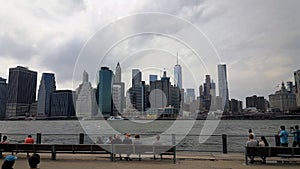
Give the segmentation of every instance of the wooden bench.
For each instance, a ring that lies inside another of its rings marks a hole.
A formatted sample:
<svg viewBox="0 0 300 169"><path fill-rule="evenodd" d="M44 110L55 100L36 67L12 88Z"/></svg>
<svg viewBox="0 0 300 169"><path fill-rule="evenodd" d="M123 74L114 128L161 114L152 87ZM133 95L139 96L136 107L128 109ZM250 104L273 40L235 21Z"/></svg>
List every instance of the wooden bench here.
<svg viewBox="0 0 300 169"><path fill-rule="evenodd" d="M173 163L176 164L176 146L168 145L141 145L123 144L114 144L112 147L113 157L113 161L115 161L115 156L118 154L135 154L139 155L139 157L143 154L147 155L151 155L155 156L156 155L160 155L162 160L163 155L171 155L172 157Z"/></svg>
<svg viewBox="0 0 300 169"><path fill-rule="evenodd" d="M110 154L110 160L112 160L112 155L111 150L112 146L110 145L103 144L99 145L95 144L0 144L0 156L2 159L2 152L20 153L51 153L51 158L52 160L56 160L56 154L59 153L63 153L82 154Z"/></svg>
<svg viewBox="0 0 300 169"><path fill-rule="evenodd" d="M260 157L264 160L266 160L267 157L282 157L299 158L300 156L300 147L245 147L245 162L247 166L249 162L247 158L251 156L256 157Z"/></svg>
<svg viewBox="0 0 300 169"><path fill-rule="evenodd" d="M129 144L131 145L125 144L99 144L101 145L95 144L0 144L0 156L2 159L2 152L21 153L51 153L51 159L56 161L56 154L59 153L83 154L110 154L110 160L115 162L115 154L135 154L142 155L140 154L157 155L161 155L161 159L163 155L169 155L173 156L172 158L174 165L176 162L176 146L166 145L135 145Z"/></svg>

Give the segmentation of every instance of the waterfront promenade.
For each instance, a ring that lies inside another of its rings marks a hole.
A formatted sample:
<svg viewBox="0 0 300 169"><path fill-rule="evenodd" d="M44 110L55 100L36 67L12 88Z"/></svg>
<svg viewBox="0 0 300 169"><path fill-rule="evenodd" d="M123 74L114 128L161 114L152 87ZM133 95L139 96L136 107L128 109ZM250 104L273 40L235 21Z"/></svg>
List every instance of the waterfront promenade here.
<svg viewBox="0 0 300 169"><path fill-rule="evenodd" d="M136 168L151 169L153 168L158 169L181 169L185 168L192 169L239 169L250 168L257 169L255 168L278 169L285 168L294 169L299 168L300 164L300 159L293 159L293 162L283 164L275 162L280 158L270 158L267 162L267 164L262 164L259 162L260 158L257 158L258 161L253 164L246 166L244 160L244 154L240 153L233 153L225 154L221 153L195 152L178 152L178 156L177 164L172 164L171 160L166 159L162 160L153 160L146 156L140 161L135 159L132 161L122 161L110 162L108 158L104 156L100 155L81 155L59 154L59 159L55 161L51 161L49 154L41 154L42 159L41 160L40 169L55 169L59 168L68 169L98 169L102 168L109 169L119 169L117 168L128 169ZM25 154L18 154L19 159L16 161L14 169L23 169L28 167L27 159Z"/></svg>

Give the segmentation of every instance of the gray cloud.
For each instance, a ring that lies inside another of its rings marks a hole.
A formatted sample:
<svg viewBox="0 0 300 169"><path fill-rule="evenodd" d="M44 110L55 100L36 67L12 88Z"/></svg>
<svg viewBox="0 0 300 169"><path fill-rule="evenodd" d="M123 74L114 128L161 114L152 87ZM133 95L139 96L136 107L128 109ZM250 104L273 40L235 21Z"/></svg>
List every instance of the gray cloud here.
<svg viewBox="0 0 300 169"><path fill-rule="evenodd" d="M292 80L292 72L299 69L300 57L300 39L300 14L299 10L300 2L296 0L286 2L278 0L256 1L240 1L236 0L228 1L197 0L187 1L176 0L172 2L165 0L157 2L149 1L136 2L132 1L121 2L117 1L105 2L74 0L66 1L43 1L6 3L0 5L0 61L4 66L0 68L0 75L5 76L9 67L15 66L15 64L27 64L26 66L33 67L39 71L50 70L56 72L58 86L71 89L72 74L76 59L85 42L98 30L105 25L122 17L141 12L161 12L181 17L191 22L204 33L215 46L223 62L227 62L230 92L230 96L244 100L244 97L254 94L258 94L266 96L276 90L275 86L283 80ZM126 48L128 53L148 47L155 47L155 43L162 48L175 52L177 46L173 43L163 41L157 37L147 36L143 38L136 38L128 41L124 44L120 44L108 59L109 65L112 65L111 69L115 69L115 63L118 59L116 55ZM180 35L184 35L190 31L186 27L167 20L160 21L158 30L167 28L169 33ZM139 30L144 27L152 28L145 18L144 22L136 24L132 22L128 27L119 27L119 30ZM192 55L183 51L184 60L187 64L186 68L190 67L192 71L196 70L198 65L193 62ZM216 66L207 61L213 80L217 81ZM185 77L185 86L198 88ZM204 82L204 77L197 77L198 85ZM107 42L98 42L99 49ZM134 64L143 66L143 60ZM204 61L209 60L208 55L203 57ZM118 37L118 31L111 38ZM144 53L146 58L152 54ZM168 69L173 70L171 63ZM204 47L199 43L199 48ZM202 74L207 73L202 69ZM91 70L90 75L95 72ZM91 62L95 61L92 57Z"/></svg>

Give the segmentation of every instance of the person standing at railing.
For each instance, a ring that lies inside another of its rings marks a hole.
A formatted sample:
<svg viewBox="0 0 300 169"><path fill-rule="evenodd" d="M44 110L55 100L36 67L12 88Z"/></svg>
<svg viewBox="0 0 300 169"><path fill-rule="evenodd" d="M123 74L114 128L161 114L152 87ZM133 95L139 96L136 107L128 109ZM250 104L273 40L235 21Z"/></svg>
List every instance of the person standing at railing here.
<svg viewBox="0 0 300 169"><path fill-rule="evenodd" d="M26 139L25 137L24 143L27 144L34 144L34 140L31 135L28 135Z"/></svg>
<svg viewBox="0 0 300 169"><path fill-rule="evenodd" d="M300 147L300 133L299 126L297 125L295 125L295 130L290 131L291 135L292 133L294 138L293 145L291 146L296 147L296 146Z"/></svg>
<svg viewBox="0 0 300 169"><path fill-rule="evenodd" d="M283 126L280 126L280 132L279 130L278 135L280 138L280 145L283 147L288 147L288 139L289 133L285 130L285 126L281 125Z"/></svg>
<svg viewBox="0 0 300 169"><path fill-rule="evenodd" d="M31 135L28 135L26 139L25 137L24 143L27 144L34 144L34 140ZM27 157L29 157L29 152L27 152Z"/></svg>
<svg viewBox="0 0 300 169"><path fill-rule="evenodd" d="M7 138L7 136L3 136L3 138L0 144L9 144L9 142Z"/></svg>

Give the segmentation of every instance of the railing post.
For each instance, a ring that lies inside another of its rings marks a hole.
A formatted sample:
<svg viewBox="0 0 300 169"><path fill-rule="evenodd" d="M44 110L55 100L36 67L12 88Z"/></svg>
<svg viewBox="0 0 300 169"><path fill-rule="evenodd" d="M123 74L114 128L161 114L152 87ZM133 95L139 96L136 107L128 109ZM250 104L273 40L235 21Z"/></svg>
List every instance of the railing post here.
<svg viewBox="0 0 300 169"><path fill-rule="evenodd" d="M55 145L52 145L51 159L54 160L56 160L56 150Z"/></svg>
<svg viewBox="0 0 300 169"><path fill-rule="evenodd" d="M280 146L280 138L276 133L275 136L275 146Z"/></svg>
<svg viewBox="0 0 300 169"><path fill-rule="evenodd" d="M2 159L3 155L1 149L0 152L0 159ZM2 133L0 133L0 143L2 140Z"/></svg>
<svg viewBox="0 0 300 169"><path fill-rule="evenodd" d="M42 134L41 133L37 133L36 138L36 144L41 144L41 136Z"/></svg>
<svg viewBox="0 0 300 169"><path fill-rule="evenodd" d="M172 134L172 139L173 153L173 164L176 164L176 143L175 134Z"/></svg>
<svg viewBox="0 0 300 169"><path fill-rule="evenodd" d="M227 154L227 135L226 134L222 134L222 139L223 153L226 154Z"/></svg>
<svg viewBox="0 0 300 169"><path fill-rule="evenodd" d="M84 144L84 133L80 133L79 140L79 144Z"/></svg>

